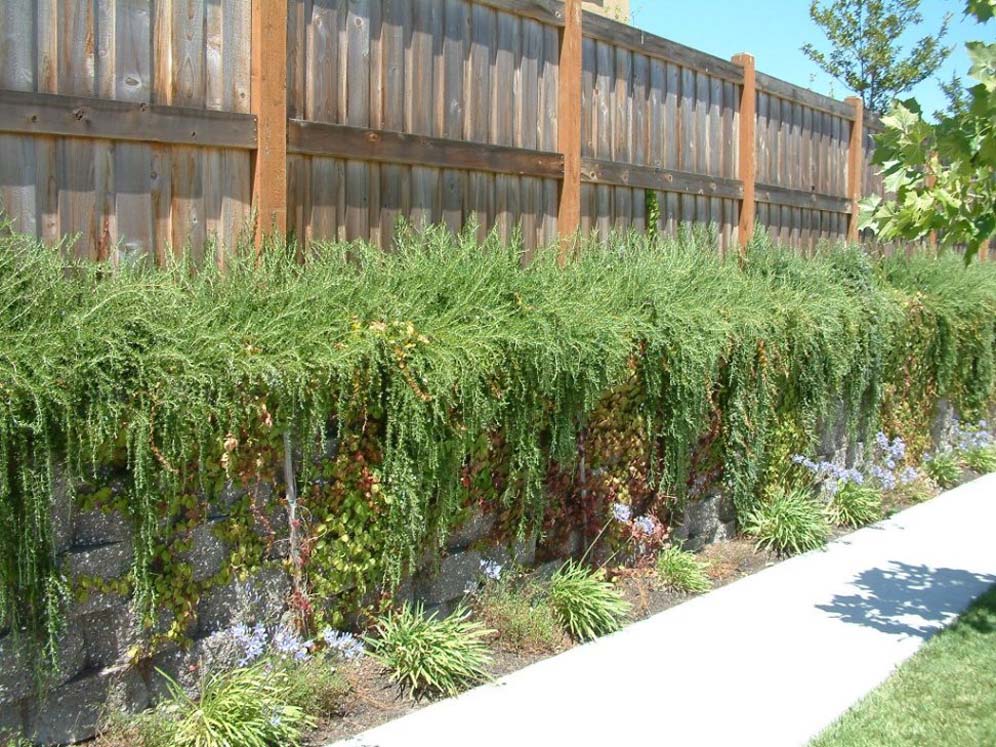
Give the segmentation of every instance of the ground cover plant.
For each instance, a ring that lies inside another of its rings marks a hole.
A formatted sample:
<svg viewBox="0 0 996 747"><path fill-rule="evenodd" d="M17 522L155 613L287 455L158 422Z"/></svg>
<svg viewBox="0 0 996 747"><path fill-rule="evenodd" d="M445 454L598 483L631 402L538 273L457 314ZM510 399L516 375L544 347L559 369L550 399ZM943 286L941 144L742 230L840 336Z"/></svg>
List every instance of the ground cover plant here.
<svg viewBox="0 0 996 747"><path fill-rule="evenodd" d="M864 699L812 743L812 747L912 747L922 745L934 745L938 747L992 744L996 738L996 591L991 591L973 605L953 626L943 631L930 641L883 685Z"/></svg>
<svg viewBox="0 0 996 747"><path fill-rule="evenodd" d="M487 628L495 631L496 642L499 647L518 652L553 652L564 645L564 633L548 593L541 585L530 579L515 579L507 576L488 582L474 600L475 613Z"/></svg>
<svg viewBox="0 0 996 747"><path fill-rule="evenodd" d="M337 625L378 586L391 587L439 546L471 501L498 515L496 537L508 539L578 517L590 540L621 500L652 532L628 522L604 535L610 544L621 531L657 542L684 504L719 486L733 497L742 525L762 507L775 443L783 423L795 423L793 453L811 452L822 416L840 412L849 429L870 439L880 415L900 432L924 413L906 414L895 403L949 400L971 419L981 415L992 394L996 270L950 257L896 256L877 262L856 248L826 248L805 259L756 239L743 265L719 255L709 236L688 234L677 240L631 236L587 245L563 268L549 249L523 267L519 248L434 229L405 235L390 255L358 245L311 246L303 263L296 247L268 246L257 261L248 249L218 270L210 261L195 270L184 258L165 268L80 264L17 234L0 237L0 619L0 625L54 648L67 599L96 590L128 594L149 622L165 606L177 620L166 636L181 636L195 618L199 593L268 562L275 539L265 524L298 500L299 551L292 555L293 605L302 634ZM69 579L58 563L51 510L53 487L66 486L88 508L122 512L138 531L132 571L107 589L86 578ZM249 488L257 480L277 485L273 500L262 502L248 489L219 530L233 554L220 576L194 584L181 560L193 527L212 512L229 482Z"/></svg>

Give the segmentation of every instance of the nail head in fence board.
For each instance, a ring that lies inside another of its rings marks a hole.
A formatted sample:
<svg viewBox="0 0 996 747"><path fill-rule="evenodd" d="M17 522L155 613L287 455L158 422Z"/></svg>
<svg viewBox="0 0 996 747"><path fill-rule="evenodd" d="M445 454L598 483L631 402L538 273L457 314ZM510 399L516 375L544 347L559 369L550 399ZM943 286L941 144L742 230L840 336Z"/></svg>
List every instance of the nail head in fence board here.
<svg viewBox="0 0 996 747"><path fill-rule="evenodd" d="M864 120L863 101L858 97L849 97L845 102L852 107L853 113L852 129L848 153L848 175L847 179L848 193L851 203L851 211L847 235L848 241L855 242L859 239L858 225L859 221L859 202L861 198L861 181L863 157L863 124Z"/></svg>
<svg viewBox="0 0 996 747"><path fill-rule="evenodd" d="M754 56L743 53L733 57L733 62L739 65L743 72L743 82L740 106L739 161L739 177L742 184L743 195L740 213L738 236L741 255L745 250L748 242L753 235L755 218L756 144L755 128L756 124L756 103L757 97Z"/></svg>
<svg viewBox="0 0 996 747"><path fill-rule="evenodd" d="M256 118L251 115L125 102L96 98L0 90L0 131L74 137L232 148L246 150L255 149L257 141Z"/></svg>
<svg viewBox="0 0 996 747"><path fill-rule="evenodd" d="M564 7L565 25L562 34L559 67L558 116L558 145L563 158L563 176L558 213L558 231L561 241L559 260L565 262L573 240L580 228L581 220L581 146L582 88L582 11L581 0L567 0Z"/></svg>
<svg viewBox="0 0 996 747"><path fill-rule="evenodd" d="M491 7L515 15L535 20L547 24L557 26L565 26L565 20L569 14L567 7L574 1L560 2L556 0L477 0L477 4Z"/></svg>
<svg viewBox="0 0 996 747"><path fill-rule="evenodd" d="M258 217L256 240L258 249L266 232L275 232L282 236L286 233L287 161L287 99L286 92L287 62L286 58L287 36L287 0L252 0L251 108L257 119L258 142L253 175L253 201Z"/></svg>

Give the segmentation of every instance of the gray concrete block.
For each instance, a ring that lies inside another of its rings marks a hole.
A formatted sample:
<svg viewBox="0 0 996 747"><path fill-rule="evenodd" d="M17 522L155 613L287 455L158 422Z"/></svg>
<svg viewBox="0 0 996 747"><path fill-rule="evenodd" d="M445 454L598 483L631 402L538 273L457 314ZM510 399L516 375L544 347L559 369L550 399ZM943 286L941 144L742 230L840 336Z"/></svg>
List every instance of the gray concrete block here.
<svg viewBox="0 0 996 747"><path fill-rule="evenodd" d="M525 538L516 540L510 549L511 560L515 564L527 567L534 565L536 561L536 556L538 539L538 535L535 533Z"/></svg>
<svg viewBox="0 0 996 747"><path fill-rule="evenodd" d="M79 546L97 546L112 543L133 542L134 533L132 523L118 511L105 511L101 509L82 511L77 514L74 521L74 545Z"/></svg>
<svg viewBox="0 0 996 747"><path fill-rule="evenodd" d="M731 533L731 525L735 535L735 507L731 498L719 493L706 496L697 501L689 503L685 508L681 523L675 531L674 537L681 542L686 550L697 551L709 544L729 537Z"/></svg>
<svg viewBox="0 0 996 747"><path fill-rule="evenodd" d="M938 399L930 424L930 432L934 450L938 449L952 441L954 430L959 414L953 404L946 398Z"/></svg>
<svg viewBox="0 0 996 747"><path fill-rule="evenodd" d="M37 688L37 671L41 671L46 678L46 686L58 686L76 676L85 666L84 639L79 628L70 623L57 641L57 666L53 667L50 663L36 661L34 657L41 655L41 650L26 638L16 640L10 635L0 638L0 703L24 699L34 694Z"/></svg>
<svg viewBox="0 0 996 747"><path fill-rule="evenodd" d="M206 592L197 603L198 632L202 636L225 629L237 622L263 622L267 624L275 623L286 608L291 588L290 578L280 566L271 565L263 568L245 581L235 579L228 584Z"/></svg>
<svg viewBox="0 0 996 747"><path fill-rule="evenodd" d="M209 522L196 527L191 533L191 548L180 555L180 562L191 565L193 581L201 582L213 577L225 567L229 558L229 552L225 544L214 531L219 522Z"/></svg>
<svg viewBox="0 0 996 747"><path fill-rule="evenodd" d="M0 702L0 744L4 744L8 741L12 742L23 735L28 707L27 699L13 702Z"/></svg>
<svg viewBox="0 0 996 747"><path fill-rule="evenodd" d="M118 579L127 574L130 569L133 557L133 548L131 542L115 542L89 546L75 546L62 556L62 562L68 576L74 580L83 577L98 578L108 580Z"/></svg>
<svg viewBox="0 0 996 747"><path fill-rule="evenodd" d="M146 641L147 637L142 629L141 622L129 606L120 606L80 618L77 624L78 628L83 631L85 656L87 668L100 669L121 667L128 663L130 649L134 646L140 646Z"/></svg>
<svg viewBox="0 0 996 747"><path fill-rule="evenodd" d="M475 505L470 511L468 518L455 529L447 540L447 547L451 552L465 550L472 544L487 537L494 527L496 522L496 516L491 513L485 513L481 507Z"/></svg>
<svg viewBox="0 0 996 747"><path fill-rule="evenodd" d="M149 660L147 685L150 701L155 704L169 697L168 683L163 674L173 680L189 693L195 692L204 677L210 673L238 667L244 654L240 647L226 631L220 631L194 641L186 648L169 650L158 653Z"/></svg>
<svg viewBox="0 0 996 747"><path fill-rule="evenodd" d="M248 491L246 487L240 482L230 480L225 483L220 491L210 499L210 510L211 518L221 518L229 516L237 505L244 499Z"/></svg>
<svg viewBox="0 0 996 747"><path fill-rule="evenodd" d="M32 692L34 684L33 672L30 653L25 648L25 640L15 640L13 636L7 635L0 638L0 703L5 704L25 698Z"/></svg>
<svg viewBox="0 0 996 747"><path fill-rule="evenodd" d="M428 606L433 606L461 598L466 592L469 586L476 586L481 574L480 564L482 559L482 555L474 550L445 557L436 572L420 579L416 586L416 596Z"/></svg>
<svg viewBox="0 0 996 747"><path fill-rule="evenodd" d="M73 543L73 528L75 509L75 502L72 487L66 475L64 465L56 464L53 468L50 507L50 513L55 553L61 553L67 550Z"/></svg>
<svg viewBox="0 0 996 747"><path fill-rule="evenodd" d="M120 542L94 546L73 548L62 556L61 562L66 575L75 582L83 578L110 580L118 579L126 575L130 570L133 557L133 546L131 542ZM82 597L71 606L68 613L70 618L74 619L112 608L126 606L128 600L118 593L87 590Z"/></svg>
<svg viewBox="0 0 996 747"><path fill-rule="evenodd" d="M120 672L88 672L48 693L40 702L32 703L28 710L27 731L30 738L41 744L64 744L80 742L94 736L104 709L108 703L121 703L128 711L136 711L147 706L148 697L141 677L134 671Z"/></svg>

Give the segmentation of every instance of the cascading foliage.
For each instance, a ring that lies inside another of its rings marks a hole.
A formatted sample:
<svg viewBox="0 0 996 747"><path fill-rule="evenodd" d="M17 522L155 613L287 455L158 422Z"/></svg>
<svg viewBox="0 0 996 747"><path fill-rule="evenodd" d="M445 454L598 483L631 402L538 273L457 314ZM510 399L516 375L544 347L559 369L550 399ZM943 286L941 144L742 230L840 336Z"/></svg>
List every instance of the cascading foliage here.
<svg viewBox="0 0 996 747"><path fill-rule="evenodd" d="M253 447L289 432L300 449L298 486L307 488L324 443L376 442L379 485L368 495L379 545L368 575L394 582L446 534L468 499L462 471L489 438L501 433L501 489L491 499L513 531L525 531L550 518L546 476L551 464L571 465L577 457L579 433L607 395L637 378L635 416L642 418L650 483L674 503L716 478L733 494L739 512L749 511L762 490L776 425L790 419L812 445L825 418L842 414L855 434L877 427L884 387L922 397L948 396L967 412L981 410L992 397L996 309L996 273L987 266L964 267L958 258L897 257L875 262L856 248L827 248L806 259L756 239L743 266L720 256L708 235L685 235L679 240L631 236L585 245L566 267L557 266L555 250L540 251L524 268L519 248L435 230L404 234L391 254L356 244L312 246L301 264L293 247L271 246L257 262L252 252L195 269L183 260L164 268L78 264L22 235L0 237L0 625L54 640L69 587L57 559L53 490L100 481L106 464L122 465L127 478L124 506L139 531L132 582L136 601L150 609L158 603L152 569L169 528L165 520L197 494L216 492L215 476L242 457L252 467ZM326 544L317 541L307 553L319 566Z"/></svg>

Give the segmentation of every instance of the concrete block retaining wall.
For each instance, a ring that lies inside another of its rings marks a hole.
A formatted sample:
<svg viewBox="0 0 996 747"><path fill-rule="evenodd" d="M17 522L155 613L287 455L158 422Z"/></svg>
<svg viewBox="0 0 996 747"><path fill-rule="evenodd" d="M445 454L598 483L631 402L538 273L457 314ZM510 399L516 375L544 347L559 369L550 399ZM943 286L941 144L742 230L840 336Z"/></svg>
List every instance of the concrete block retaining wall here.
<svg viewBox="0 0 996 747"><path fill-rule="evenodd" d="M197 602L196 626L186 632L192 641L188 648L170 645L142 658L132 659L148 639L148 631L142 632L127 597L111 592L94 592L69 607L67 628L58 643L59 669L48 677L43 695L37 685L30 658L9 633L0 637L0 734L24 734L39 744L65 744L92 738L102 709L107 703L134 712L145 708L167 694L159 669L186 686L193 686L204 669L232 659L224 632L250 609L255 617L276 622L284 614L291 584L280 558L276 558L246 581L233 581L205 592ZM423 602L428 610L448 614L479 579L481 559L533 566L537 553L536 538L507 547L486 544L495 522L494 517L477 510L449 539L446 555L403 583L396 598ZM131 524L120 514L79 510L64 496L54 507L56 541L63 569L70 580L85 577L112 580L124 577L132 565L134 536ZM693 551L733 536L737 529L732 500L717 491L687 507L674 535ZM234 502L238 491L228 490L208 521L193 530L191 548L184 556L196 581L211 578L226 564L229 550L213 530ZM846 441L846 429L835 421L824 426L820 457L851 464L861 450ZM943 402L931 433L939 440L949 430L955 412ZM164 632L173 621L165 613L153 632Z"/></svg>

